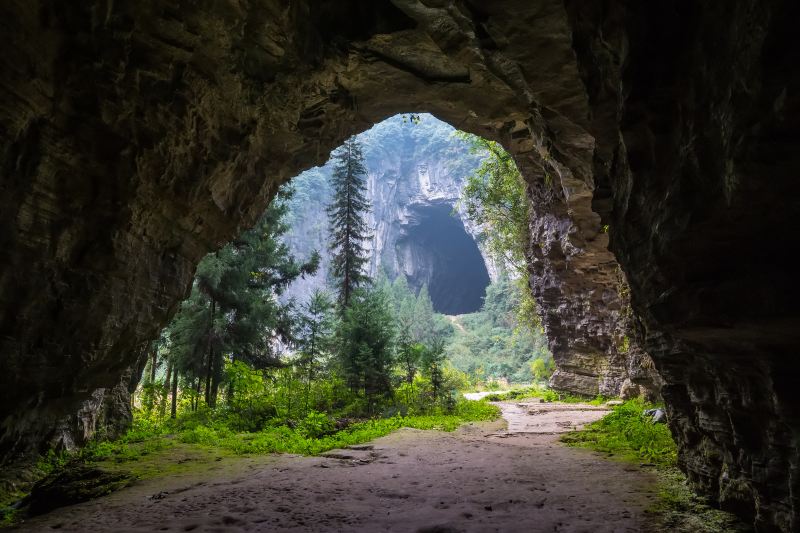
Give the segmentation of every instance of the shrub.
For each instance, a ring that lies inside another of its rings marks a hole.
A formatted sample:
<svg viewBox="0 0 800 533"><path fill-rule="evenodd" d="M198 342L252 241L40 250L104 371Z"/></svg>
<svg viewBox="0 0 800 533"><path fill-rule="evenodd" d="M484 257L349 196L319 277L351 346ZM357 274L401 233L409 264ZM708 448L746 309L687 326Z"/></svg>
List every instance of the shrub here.
<svg viewBox="0 0 800 533"><path fill-rule="evenodd" d="M334 430L334 422L325 414L311 410L302 421L300 424L300 428L306 437L317 438L330 433Z"/></svg>

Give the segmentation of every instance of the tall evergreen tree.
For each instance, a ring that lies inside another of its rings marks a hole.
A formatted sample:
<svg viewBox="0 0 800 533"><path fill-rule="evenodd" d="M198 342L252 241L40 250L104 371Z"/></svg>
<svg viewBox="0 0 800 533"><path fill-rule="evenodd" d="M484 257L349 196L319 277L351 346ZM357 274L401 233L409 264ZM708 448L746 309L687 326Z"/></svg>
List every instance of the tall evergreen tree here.
<svg viewBox="0 0 800 533"><path fill-rule="evenodd" d="M286 210L285 201L292 192L284 191L272 203L254 228L245 232L235 240L214 253L208 255L199 263L191 294L166 330L170 343L170 361L175 369L198 394L204 385L206 403L213 407L223 373L223 360L225 356L261 368L278 364L270 341L276 337L286 341L292 341L291 320L291 306L278 301L277 296L297 277L315 272L319 261L319 255L315 252L307 263L300 263L291 256L281 238L288 228L283 221Z"/></svg>
<svg viewBox="0 0 800 533"><path fill-rule="evenodd" d="M423 355L423 364L431 383L431 389L433 400L435 403L442 398L444 385L444 363L445 359L444 352L444 342L442 338L432 340L432 344L426 349Z"/></svg>
<svg viewBox="0 0 800 533"><path fill-rule="evenodd" d="M304 409L309 410L309 398L312 381L317 377L317 370L321 363L321 359L332 347L333 320L330 312L333 304L328 294L316 289L303 307L298 319L298 325L297 344L300 349L300 357L298 363L305 375L306 385L304 396Z"/></svg>
<svg viewBox="0 0 800 533"><path fill-rule="evenodd" d="M364 266L368 259L364 244L371 236L364 217L369 209L369 204L366 194L366 169L362 147L355 137L351 137L333 155L335 166L332 176L333 198L327 209L330 227L331 273L337 284L338 300L341 311L348 307L354 290L363 285L368 278L364 272Z"/></svg>
<svg viewBox="0 0 800 533"><path fill-rule="evenodd" d="M416 299L413 313L412 326L412 334L415 341L421 343L428 345L433 341L434 327L434 311L427 285L424 283Z"/></svg>

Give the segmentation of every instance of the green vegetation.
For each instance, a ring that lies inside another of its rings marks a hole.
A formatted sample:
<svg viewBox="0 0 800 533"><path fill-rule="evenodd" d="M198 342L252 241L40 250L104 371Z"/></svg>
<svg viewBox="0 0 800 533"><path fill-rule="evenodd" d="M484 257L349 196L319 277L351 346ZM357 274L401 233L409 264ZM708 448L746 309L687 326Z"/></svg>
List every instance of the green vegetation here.
<svg viewBox="0 0 800 533"><path fill-rule="evenodd" d="M661 467L674 466L677 459L677 448L666 424L653 424L650 419L642 414L644 410L651 407L642 400L634 399L614 408L613 412L581 431L567 434L561 440L567 444L585 446L599 451L611 453L633 461L645 461Z"/></svg>
<svg viewBox="0 0 800 533"><path fill-rule="evenodd" d="M712 507L707 500L695 494L688 485L685 475L677 469L677 447L666 424L655 424L643 412L654 407L640 399L633 399L613 408L613 412L582 430L565 434L560 440L569 445L586 447L628 461L655 468L658 478L658 490L659 498L652 511L655 515L656 522L654 530L663 531L715 533L749 530L735 516Z"/></svg>
<svg viewBox="0 0 800 533"><path fill-rule="evenodd" d="M600 395L592 399L578 396L553 390L539 384L535 384L527 387L508 390L487 395L483 399L487 401L521 400L524 399L539 399L545 402L580 403L584 403L597 406L605 403L610 399Z"/></svg>
<svg viewBox="0 0 800 533"><path fill-rule="evenodd" d="M360 144L353 138L333 154L332 192L328 206L332 280L339 299L335 307L327 291L314 291L305 303L277 299L291 280L314 272L319 259L315 252L304 265L294 260L280 241L285 232L286 203L292 191L284 191L255 228L200 263L192 294L162 336L161 344L149 355L144 382L134 396L134 426L118 442L96 441L81 451L81 461L128 463L144 456L163 453L177 446L211 447L230 454L260 454L278 452L311 454L368 440L402 427L453 430L463 422L495 418L499 412L489 404L459 400L458 390L469 385L465 377L444 360L444 345L453 325L434 311L426 287L414 295L402 276L393 282L383 275L373 282L363 273L367 228L363 219L368 206L364 193L365 164Z"/></svg>
<svg viewBox="0 0 800 533"><path fill-rule="evenodd" d="M141 397L144 406L149 410L157 405L163 417L168 396L172 397L171 416L176 417L179 386L184 400L196 411L202 395L206 405L214 406L225 377L225 368L233 362L242 361L256 368L276 367L275 340L292 341L293 306L280 303L277 297L294 279L316 271L319 255L314 252L306 263L296 262L280 239L288 228L283 221L291 191L287 189L278 196L255 226L219 250L205 257L199 264L189 298L182 303L180 310L162 334L159 343L151 347ZM163 381L158 379L159 370L163 370ZM228 394L233 395L235 390L229 387Z"/></svg>
<svg viewBox="0 0 800 533"><path fill-rule="evenodd" d="M244 432L236 431L220 411L205 409L163 424L144 422L141 416L125 436L114 442L96 442L81 450L79 458L90 462L111 461L117 463L127 463L177 446L181 443L214 448L237 454L291 453L313 455L332 449L369 441L403 427L427 430L453 431L463 423L495 419L500 415L497 408L484 402L474 402L461 400L450 413L437 412L421 415L395 416L358 421L338 420L318 412L309 412L303 419L287 424L269 425L258 431Z"/></svg>
<svg viewBox="0 0 800 533"><path fill-rule="evenodd" d="M529 222L529 203L526 192L526 184L521 175L512 156L499 144L465 132L457 132L457 136L468 143L472 152L482 157L481 163L468 178L461 200L470 219L484 229L481 237L489 251L500 264L510 268L516 275L515 281L518 285L519 303L516 307L519 323L534 327L540 327L540 319L534 299L530 291L530 283L525 254L530 239Z"/></svg>
<svg viewBox="0 0 800 533"><path fill-rule="evenodd" d="M355 137L350 137L343 146L334 151L332 158L335 164L331 178L333 189L333 195L327 209L329 220L329 249L331 253L331 275L334 280L338 297L338 302L342 310L349 306L351 297L356 289L364 285L369 280L363 269L368 260L364 244L371 236L364 217L369 210L369 202L366 196L366 170L362 147Z"/></svg>
<svg viewBox="0 0 800 533"><path fill-rule="evenodd" d="M481 311L453 318L457 325L445 348L446 358L459 370L466 373L473 384L484 384L500 380L512 383L529 383L534 380L542 382L549 378L555 367L544 336L540 328L527 321L521 321L518 310L524 299L518 283L503 275L499 280L489 285Z"/></svg>
<svg viewBox="0 0 800 533"><path fill-rule="evenodd" d="M528 238L529 209L525 191L525 183L521 176L511 155L503 149L500 144L468 133L458 132L457 136L465 140L470 146L472 151L483 156L481 164L468 178L467 183L462 192L462 200L469 218L488 230L483 235L491 253L521 273L526 271L524 251Z"/></svg>

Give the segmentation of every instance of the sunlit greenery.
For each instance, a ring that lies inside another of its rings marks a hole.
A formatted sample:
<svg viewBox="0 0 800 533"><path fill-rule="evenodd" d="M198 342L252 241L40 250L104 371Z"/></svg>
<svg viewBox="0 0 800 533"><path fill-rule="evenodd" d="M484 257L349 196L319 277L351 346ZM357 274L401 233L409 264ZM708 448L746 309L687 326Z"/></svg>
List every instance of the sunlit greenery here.
<svg viewBox="0 0 800 533"><path fill-rule="evenodd" d="M633 399L613 408L613 412L582 430L563 435L561 441L569 445L580 446L606 453L613 457L654 468L657 477L658 497L651 510L653 518L653 530L710 533L745 531L751 530L731 514L712 507L709 501L697 495L690 487L685 476L677 467L677 447L666 424L656 424L643 411L656 407L640 399Z"/></svg>
<svg viewBox="0 0 800 533"><path fill-rule="evenodd" d="M521 400L528 399L539 399L545 402L584 403L592 405L601 405L610 399L600 395L591 399L562 392L551 389L541 384L534 384L529 386L525 387L502 391L487 395L483 399L487 401Z"/></svg>
<svg viewBox="0 0 800 533"><path fill-rule="evenodd" d="M430 430L452 431L465 422L495 419L499 416L499 409L486 403L460 400L450 412L432 411L428 414L397 414L393 416L359 421L345 421L345 427L339 427L342 421L320 412L312 411L289 425L277 422L266 425L258 431L239 431L231 427L224 412L207 409L181 416L176 420L163 423L151 420L141 413L136 419L136 423L123 438L113 442L96 442L81 451L81 458L91 461L111 461L122 463L135 460L144 455L152 454L181 443L219 448L237 454L294 453L313 455L332 449L365 442L387 434L402 427Z"/></svg>
<svg viewBox="0 0 800 533"><path fill-rule="evenodd" d="M677 447L666 424L654 424L651 418L643 414L644 410L653 407L640 399L633 399L613 408L613 412L602 419L588 426L584 430L563 436L562 441L569 444L585 446L601 451L613 453L636 460L641 460L661 466L674 466L677 459Z"/></svg>
<svg viewBox="0 0 800 533"><path fill-rule="evenodd" d="M502 380L515 383L528 383L535 380L543 381L548 379L554 369L553 361L544 336L538 327L527 322L521 322L517 311L524 298L515 280L503 276L487 288L484 303L479 312L454 318L457 325L445 350L447 357L455 367L467 373L476 384Z"/></svg>

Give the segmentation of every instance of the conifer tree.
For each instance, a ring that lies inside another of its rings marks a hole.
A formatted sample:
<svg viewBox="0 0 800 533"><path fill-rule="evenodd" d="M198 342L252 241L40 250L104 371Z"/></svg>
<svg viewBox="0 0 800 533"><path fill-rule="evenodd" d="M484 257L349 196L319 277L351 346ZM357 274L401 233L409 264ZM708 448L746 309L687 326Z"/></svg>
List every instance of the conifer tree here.
<svg viewBox="0 0 800 533"><path fill-rule="evenodd" d="M293 279L316 271L320 257L314 252L308 262L302 263L291 256L281 238L288 228L283 221L286 210L285 200L291 195L291 191L283 191L269 207L253 229L244 232L237 239L204 258L198 266L190 297L184 302L165 333L170 342L170 364L198 394L204 385L206 405L214 406L223 375L224 357L245 362L258 368L276 366L278 362L270 344L276 336L284 341L292 341L291 321L292 305L281 303L277 298Z"/></svg>
<svg viewBox="0 0 800 533"><path fill-rule="evenodd" d="M395 363L393 346L394 336L393 318L384 293L380 291L368 291L361 289L353 293L350 307L346 308L338 330L339 358L343 373L351 390L362 393L367 400L371 411L381 397L391 394L391 371Z"/></svg>
<svg viewBox="0 0 800 533"><path fill-rule="evenodd" d="M429 345L433 341L434 327L434 311L427 285L424 283L416 299L413 313L412 334L415 341L424 344Z"/></svg>
<svg viewBox="0 0 800 533"><path fill-rule="evenodd" d="M331 349L332 334L334 325L330 313L333 304L327 293L315 289L298 318L298 328L297 343L300 350L300 358L298 362L305 375L306 385L304 396L304 408L307 412L309 406L309 398L312 381L316 378L317 370L321 363L321 356Z"/></svg>
<svg viewBox="0 0 800 533"><path fill-rule="evenodd" d="M371 236L364 217L369 209L369 204L366 194L366 170L362 148L354 136L332 154L336 165L332 174L333 198L327 209L330 227L331 275L336 281L339 307L342 311L348 307L354 290L363 285L368 278L364 271L364 265L368 261L364 244Z"/></svg>
<svg viewBox="0 0 800 533"><path fill-rule="evenodd" d="M431 383L431 389L433 400L435 403L442 398L444 385L444 363L445 359L444 352L444 340L440 338L434 340L424 353L423 358L423 363Z"/></svg>

